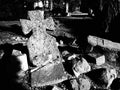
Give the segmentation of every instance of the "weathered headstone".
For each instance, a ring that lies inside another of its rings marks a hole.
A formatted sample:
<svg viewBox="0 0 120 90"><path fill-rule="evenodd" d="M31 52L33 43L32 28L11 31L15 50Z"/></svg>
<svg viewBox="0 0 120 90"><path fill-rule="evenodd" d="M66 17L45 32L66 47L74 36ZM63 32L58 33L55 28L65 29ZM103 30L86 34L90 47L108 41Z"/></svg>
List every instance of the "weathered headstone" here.
<svg viewBox="0 0 120 90"><path fill-rule="evenodd" d="M24 34L28 34L31 30L33 33L30 37L27 43L27 45L29 52L30 60L33 64L37 66L36 69L31 71L31 86L34 87L40 87L48 85L53 85L61 82L67 79L66 73L64 72L64 68L61 61L62 61L62 58L60 56L59 50L57 46L56 39L52 36L49 35L46 31L46 29L55 30L54 23L53 19L50 17L46 19L44 19L43 11L38 10L34 11L30 11L29 10L28 15L30 19L30 20L20 19L22 26Z"/></svg>
<svg viewBox="0 0 120 90"><path fill-rule="evenodd" d="M37 66L41 66L42 65L46 62L48 62L48 60L59 60L60 56L58 48L56 44L56 39L48 34L46 31L46 29L55 30L54 23L53 19L50 17L46 19L44 19L43 11L38 10L34 11L30 11L29 10L28 15L30 19L31 20L20 19L24 34L28 34L31 30L33 33L30 37L28 41L27 46L29 51L30 59L33 64ZM49 59L49 56L51 56L51 59Z"/></svg>

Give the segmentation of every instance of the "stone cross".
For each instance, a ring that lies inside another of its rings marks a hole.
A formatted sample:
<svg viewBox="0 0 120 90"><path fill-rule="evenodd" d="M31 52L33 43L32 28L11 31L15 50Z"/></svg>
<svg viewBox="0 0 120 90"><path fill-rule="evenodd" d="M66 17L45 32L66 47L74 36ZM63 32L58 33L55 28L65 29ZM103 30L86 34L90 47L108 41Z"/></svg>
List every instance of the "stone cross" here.
<svg viewBox="0 0 120 90"><path fill-rule="evenodd" d="M56 39L48 34L46 31L46 29L53 30L55 30L55 25L53 19L50 17L45 19L44 16L44 12L39 10L34 10L36 11L29 11L28 14L30 20L22 19L20 19L21 25L22 25L22 29L24 34L27 34L32 31L32 34L29 39L27 43L27 48L28 46L30 60L33 64L33 65L37 66L41 66L47 64L49 62L51 62L57 60L59 61L60 59L60 54L56 43Z"/></svg>

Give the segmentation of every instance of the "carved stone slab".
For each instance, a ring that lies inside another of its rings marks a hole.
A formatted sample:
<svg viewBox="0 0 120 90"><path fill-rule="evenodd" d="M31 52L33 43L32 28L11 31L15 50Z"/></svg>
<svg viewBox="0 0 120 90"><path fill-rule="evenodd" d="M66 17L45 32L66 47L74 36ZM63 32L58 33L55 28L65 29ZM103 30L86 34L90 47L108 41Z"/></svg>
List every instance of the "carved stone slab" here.
<svg viewBox="0 0 120 90"><path fill-rule="evenodd" d="M34 11L30 11L29 10L28 15L30 19L30 20L21 19L20 21L23 29L22 29L24 34L28 34L31 30L33 33L30 37L28 41L27 46L29 51L30 59L33 64L37 66L41 66L45 63L52 60L59 60L60 56L58 48L56 43L56 39L48 34L46 31L46 29L55 30L54 23L53 19L50 17L46 19L44 19L44 15L43 11L38 10Z"/></svg>

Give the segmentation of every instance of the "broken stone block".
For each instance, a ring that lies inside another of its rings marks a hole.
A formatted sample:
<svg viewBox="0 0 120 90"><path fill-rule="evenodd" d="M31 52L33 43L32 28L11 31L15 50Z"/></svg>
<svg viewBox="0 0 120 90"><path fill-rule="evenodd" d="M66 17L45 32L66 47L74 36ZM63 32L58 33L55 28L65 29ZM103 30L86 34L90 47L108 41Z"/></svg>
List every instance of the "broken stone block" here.
<svg viewBox="0 0 120 90"><path fill-rule="evenodd" d="M29 70L28 69L28 65L27 56L26 54L21 54L23 55L17 56L16 57L20 63L20 69L21 69L18 73L19 76L24 76L25 75L25 71Z"/></svg>
<svg viewBox="0 0 120 90"><path fill-rule="evenodd" d="M27 46L29 51L30 61L35 65L40 67L41 66L45 63L48 64L45 62L56 60L61 60L59 50L56 43L56 39L52 36L49 35L46 31L46 29L55 30L53 19L50 17L46 19L44 19L43 15L40 14L44 14L39 10L34 10L36 11L29 11L28 13L30 20L21 19L20 21L22 26L22 31L23 29L24 34L28 34L32 29L33 34L30 37L27 43ZM49 55L53 56L52 57L51 60L49 59Z"/></svg>
<svg viewBox="0 0 120 90"><path fill-rule="evenodd" d="M93 63L97 65L101 65L105 63L105 56L100 54L95 53L91 53L87 55L86 54L86 58L88 62Z"/></svg>
<svg viewBox="0 0 120 90"><path fill-rule="evenodd" d="M48 64L40 69L37 70L31 73L31 86L34 87L39 87L44 86L57 84L66 80L67 80L67 76L64 70L64 68L62 64L62 63L57 64L51 63L49 64Z"/></svg>
<svg viewBox="0 0 120 90"><path fill-rule="evenodd" d="M79 86L80 90L90 90L91 86L91 81L87 78L79 78Z"/></svg>
<svg viewBox="0 0 120 90"><path fill-rule="evenodd" d="M82 59L82 60L77 62L73 67L73 71L76 77L77 77L81 74L91 71L91 67L87 61L83 58Z"/></svg>
<svg viewBox="0 0 120 90"><path fill-rule="evenodd" d="M98 46L109 49L109 50L120 51L120 43L110 41L110 40L105 39L94 36L89 35L88 37L88 41L91 45L96 46Z"/></svg>

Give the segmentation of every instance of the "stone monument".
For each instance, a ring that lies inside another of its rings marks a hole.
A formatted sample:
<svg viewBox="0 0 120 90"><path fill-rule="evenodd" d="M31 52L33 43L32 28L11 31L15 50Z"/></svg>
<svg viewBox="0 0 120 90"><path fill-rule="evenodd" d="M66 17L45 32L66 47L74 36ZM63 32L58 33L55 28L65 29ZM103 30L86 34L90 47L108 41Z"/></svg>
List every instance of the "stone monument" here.
<svg viewBox="0 0 120 90"><path fill-rule="evenodd" d="M55 25L53 20L52 17L44 18L44 14L43 11L39 10L34 10L36 11L30 11L29 10L28 15L30 19L31 20L22 19L20 20L22 27L23 32L24 34L28 34L31 30L32 31L32 35L29 38L27 44L28 49L29 53L30 61L35 65L37 69L33 70L32 69L31 76L31 86L34 87L39 87L43 86L56 84L61 82L67 79L67 76L64 70L64 68L62 64L62 58L60 56L59 49L58 49L56 40L53 36L49 35L46 31L46 29L53 30L55 30L54 24Z"/></svg>

